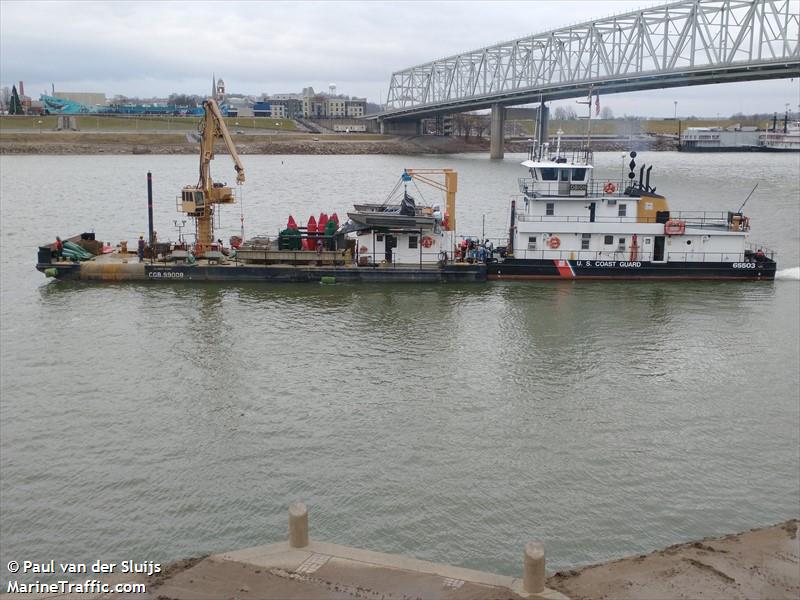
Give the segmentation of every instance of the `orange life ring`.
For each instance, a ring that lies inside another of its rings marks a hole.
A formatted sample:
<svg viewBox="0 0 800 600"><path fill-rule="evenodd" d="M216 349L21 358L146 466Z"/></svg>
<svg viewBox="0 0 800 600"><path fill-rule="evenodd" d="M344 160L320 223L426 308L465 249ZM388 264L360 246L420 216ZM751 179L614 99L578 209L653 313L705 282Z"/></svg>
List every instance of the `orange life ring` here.
<svg viewBox="0 0 800 600"><path fill-rule="evenodd" d="M422 245L424 248L428 248L432 247L433 243L433 238L432 238L428 236L424 236L421 240Z"/></svg>
<svg viewBox="0 0 800 600"><path fill-rule="evenodd" d="M605 193L608 194L613 194L616 190L617 189L615 184L611 182L607 182L603 188Z"/></svg>
<svg viewBox="0 0 800 600"><path fill-rule="evenodd" d="M367 253L368 251L368 247L364 246L362 246L359 248L359 252L362 254Z"/></svg>
<svg viewBox="0 0 800 600"><path fill-rule="evenodd" d="M548 246L552 249L558 249L560 246L560 239L556 236L551 236L548 242Z"/></svg>
<svg viewBox="0 0 800 600"><path fill-rule="evenodd" d="M685 221L676 219L666 221L664 228L665 235L683 235L685 231Z"/></svg>

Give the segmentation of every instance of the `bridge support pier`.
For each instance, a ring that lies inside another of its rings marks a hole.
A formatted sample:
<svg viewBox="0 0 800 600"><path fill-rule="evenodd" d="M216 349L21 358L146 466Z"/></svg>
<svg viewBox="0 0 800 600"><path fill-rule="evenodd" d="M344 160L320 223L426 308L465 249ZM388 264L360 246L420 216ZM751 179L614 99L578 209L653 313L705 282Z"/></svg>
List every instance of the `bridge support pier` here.
<svg viewBox="0 0 800 600"><path fill-rule="evenodd" d="M504 128L506 112L505 107L499 104L493 104L491 110L490 135L490 159L502 159L504 156Z"/></svg>

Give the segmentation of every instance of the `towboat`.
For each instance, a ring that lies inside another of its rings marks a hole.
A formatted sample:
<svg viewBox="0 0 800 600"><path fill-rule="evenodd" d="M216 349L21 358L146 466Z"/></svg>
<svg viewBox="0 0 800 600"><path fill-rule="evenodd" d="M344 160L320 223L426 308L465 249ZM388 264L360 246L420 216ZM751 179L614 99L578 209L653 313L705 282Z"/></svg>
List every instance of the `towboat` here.
<svg viewBox="0 0 800 600"><path fill-rule="evenodd" d="M595 180L592 150L584 149L567 154L561 151L559 139L556 151L551 154L548 144L532 145L527 159L522 164L529 176L519 179L520 196L512 200L508 244L504 257L488 264L487 279L492 280L586 279L739 280L772 280L776 271L775 253L761 245L749 243L750 220L741 210L719 213L699 211L671 211L666 196L659 194L651 183L651 167L642 165L636 174L636 152L630 152L628 181Z"/></svg>

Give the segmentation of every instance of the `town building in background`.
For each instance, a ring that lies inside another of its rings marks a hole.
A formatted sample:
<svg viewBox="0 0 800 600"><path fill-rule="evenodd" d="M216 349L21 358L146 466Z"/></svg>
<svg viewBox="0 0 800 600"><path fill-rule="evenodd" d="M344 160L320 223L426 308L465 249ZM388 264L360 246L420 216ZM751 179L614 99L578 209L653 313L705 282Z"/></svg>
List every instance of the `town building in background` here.
<svg viewBox="0 0 800 600"><path fill-rule="evenodd" d="M268 117L278 119L319 119L344 121L363 118L368 112L368 100L337 93L336 84L330 84L327 92L316 92L313 87L306 87L299 93L263 94L259 97L231 92L226 87L225 81L213 74L210 94L218 103L226 117ZM84 91L56 91L54 84L51 93L44 92L37 102L24 94L24 84L20 80L18 88L14 85L19 102L19 114L47 114L66 115L89 114L164 115L193 115L202 114L202 96L173 93L169 98L131 99L124 96L107 97L105 93ZM9 112L11 89L3 98L3 112ZM348 131L358 130L352 121L343 124Z"/></svg>

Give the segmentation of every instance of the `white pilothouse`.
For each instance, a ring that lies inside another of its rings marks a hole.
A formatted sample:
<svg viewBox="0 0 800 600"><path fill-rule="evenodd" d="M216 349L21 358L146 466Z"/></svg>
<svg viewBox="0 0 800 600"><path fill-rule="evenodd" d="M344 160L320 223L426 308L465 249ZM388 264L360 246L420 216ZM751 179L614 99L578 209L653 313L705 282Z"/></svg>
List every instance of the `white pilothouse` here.
<svg viewBox="0 0 800 600"><path fill-rule="evenodd" d="M519 180L521 200L512 202L509 242L505 259L489 265L487 276L491 279L605 278L614 279L773 279L776 267L772 251L748 245L749 219L740 211L723 213L670 211L667 200L650 185L652 167L639 169L637 182L635 152L631 152L629 181L594 181L591 150L581 150L568 157L560 151L560 139L556 152L551 154L546 144L538 148L532 147L529 157L523 164L531 176Z"/></svg>

